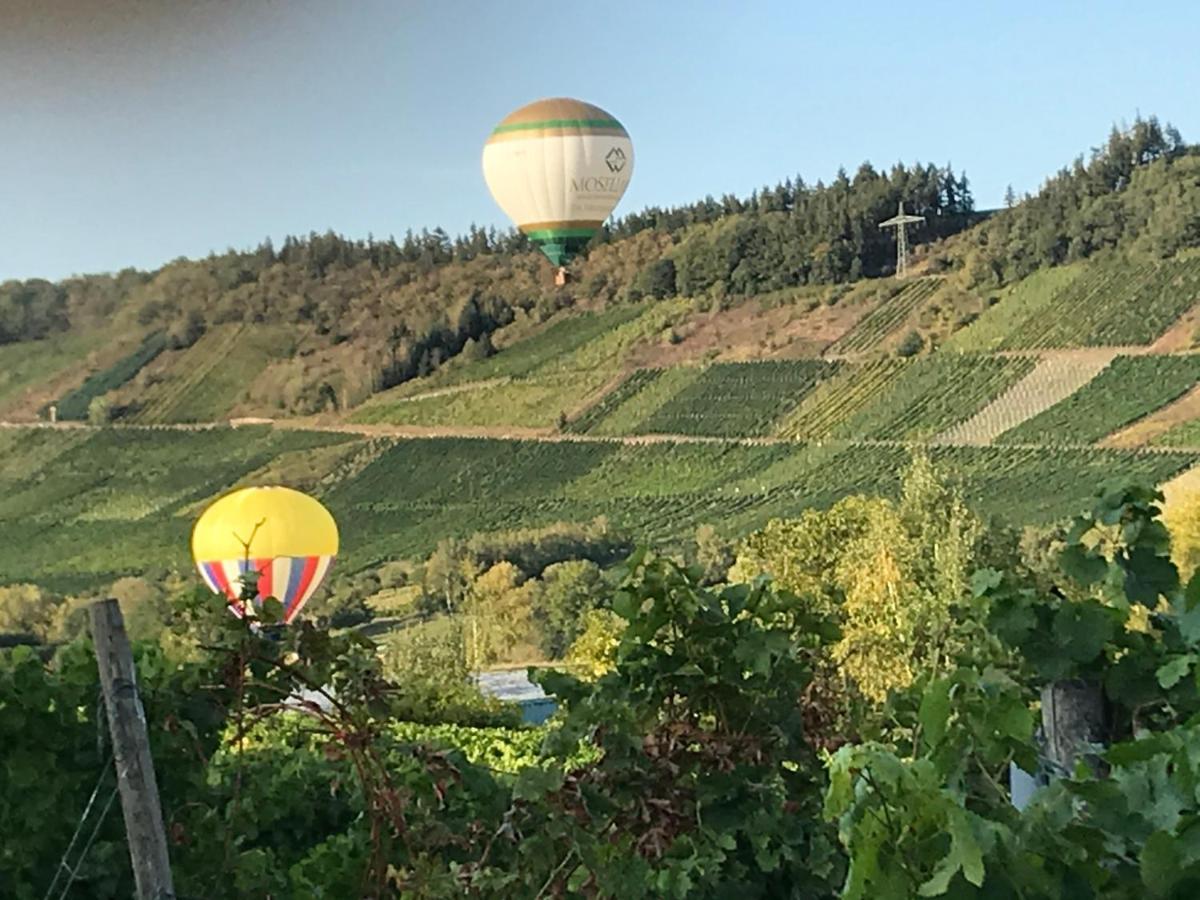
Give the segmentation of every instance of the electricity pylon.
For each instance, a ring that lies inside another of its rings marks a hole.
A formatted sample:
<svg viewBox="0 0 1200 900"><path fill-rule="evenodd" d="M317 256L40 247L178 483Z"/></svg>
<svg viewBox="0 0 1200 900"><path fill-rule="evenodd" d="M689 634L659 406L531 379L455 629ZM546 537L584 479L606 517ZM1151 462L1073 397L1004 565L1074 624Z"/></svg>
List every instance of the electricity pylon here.
<svg viewBox="0 0 1200 900"><path fill-rule="evenodd" d="M898 215L880 223L880 228L894 227L897 231L897 253L896 276L900 280L907 275L908 261L907 227L912 224L923 223L925 220L923 216L908 215L905 213L903 199L899 204Z"/></svg>

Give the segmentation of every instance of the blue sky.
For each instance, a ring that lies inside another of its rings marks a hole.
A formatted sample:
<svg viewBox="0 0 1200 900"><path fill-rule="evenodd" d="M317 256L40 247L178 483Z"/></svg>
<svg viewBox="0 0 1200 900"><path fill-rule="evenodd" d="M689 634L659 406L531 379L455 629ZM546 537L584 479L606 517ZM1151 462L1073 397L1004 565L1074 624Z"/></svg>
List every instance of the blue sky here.
<svg viewBox="0 0 1200 900"><path fill-rule="evenodd" d="M351 236L402 234L406 228L508 224L487 193L480 169L481 144L497 119L542 96L578 96L608 109L628 127L637 149L637 172L618 212L752 189L799 173L812 182L863 162L931 161L967 171L980 207L998 206L1007 185L1033 192L1049 173L1103 140L1111 124L1149 113L1174 123L1188 140L1200 141L1200 4L1089 2L667 2L607 0L587 4L301 0L6 0L0 4L0 279L155 267L170 259L330 228Z"/></svg>

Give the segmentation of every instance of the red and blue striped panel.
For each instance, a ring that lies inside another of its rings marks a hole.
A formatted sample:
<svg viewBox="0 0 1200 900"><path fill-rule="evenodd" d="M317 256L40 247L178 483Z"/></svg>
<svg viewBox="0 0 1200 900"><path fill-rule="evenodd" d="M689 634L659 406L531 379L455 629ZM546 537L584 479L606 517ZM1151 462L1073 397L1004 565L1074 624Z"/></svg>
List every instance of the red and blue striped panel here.
<svg viewBox="0 0 1200 900"><path fill-rule="evenodd" d="M199 562L197 567L204 580L213 591L224 595L229 599L231 612L240 617L245 614L240 597L243 576L248 572L258 572L257 596L254 604L260 608L263 598L273 597L281 602L284 608L284 621L290 623L324 579L335 557L331 555L298 557L278 557L271 559L243 559Z"/></svg>

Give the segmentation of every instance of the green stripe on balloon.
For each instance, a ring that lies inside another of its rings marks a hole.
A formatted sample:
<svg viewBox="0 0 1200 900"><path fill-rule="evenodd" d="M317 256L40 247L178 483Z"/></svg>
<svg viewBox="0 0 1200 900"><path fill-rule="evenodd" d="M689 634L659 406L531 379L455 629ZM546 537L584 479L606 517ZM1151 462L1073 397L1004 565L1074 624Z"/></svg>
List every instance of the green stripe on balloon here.
<svg viewBox="0 0 1200 900"><path fill-rule="evenodd" d="M564 266L585 248L597 229L581 228L562 228L558 229L544 229L526 233L528 238L536 244L554 266Z"/></svg>
<svg viewBox="0 0 1200 900"><path fill-rule="evenodd" d="M623 130L621 123L614 119L556 119L510 124L497 126L492 133L497 134L520 131L555 128L619 128Z"/></svg>
<svg viewBox="0 0 1200 900"><path fill-rule="evenodd" d="M576 238L589 239L597 232L597 228L553 228L531 231L526 233L528 238L535 242L543 241L560 240L567 238Z"/></svg>

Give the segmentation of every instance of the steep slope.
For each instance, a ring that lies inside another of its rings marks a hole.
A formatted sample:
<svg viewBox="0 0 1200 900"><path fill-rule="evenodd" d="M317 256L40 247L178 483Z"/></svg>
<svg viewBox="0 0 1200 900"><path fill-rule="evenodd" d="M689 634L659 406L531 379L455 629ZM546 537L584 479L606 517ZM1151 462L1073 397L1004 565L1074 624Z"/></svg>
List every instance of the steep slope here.
<svg viewBox="0 0 1200 900"><path fill-rule="evenodd" d="M1065 351L1049 353L1043 356L1032 371L972 417L947 430L936 439L940 443L970 445L986 445L1005 433L1075 393L1106 368L1118 351L1101 349L1075 352Z"/></svg>

